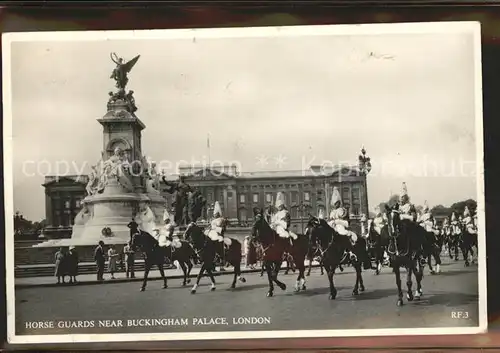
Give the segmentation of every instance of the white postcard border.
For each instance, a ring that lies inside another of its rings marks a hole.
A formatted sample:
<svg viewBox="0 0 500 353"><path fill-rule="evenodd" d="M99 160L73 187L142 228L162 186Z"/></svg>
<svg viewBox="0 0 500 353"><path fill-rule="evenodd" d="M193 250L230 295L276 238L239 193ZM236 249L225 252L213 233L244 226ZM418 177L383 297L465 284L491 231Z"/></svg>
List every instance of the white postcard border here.
<svg viewBox="0 0 500 353"><path fill-rule="evenodd" d="M159 341L237 339L340 337L369 336L473 334L487 332L487 297L485 221L483 129L482 104L481 35L479 22L432 22L423 23L300 26L204 29L143 30L133 31L79 31L3 33L2 37L4 125L3 145L4 149L4 166L12 166L13 153L12 148L11 67L11 43L22 41L81 41L114 40L175 39L189 39L194 37L198 40L208 38L278 37L332 35L356 35L407 34L468 33L474 35L475 91L475 130L477 158L477 199L478 221L478 246L481 256L478 256L479 326L475 327L420 328L398 329L379 329L264 331L195 332L121 334L77 334L55 335L15 335L15 288L14 265L14 238L6 234L13 234L13 168L4 168L5 212L5 222L7 318L7 330L8 342L12 344L75 343L102 342Z"/></svg>

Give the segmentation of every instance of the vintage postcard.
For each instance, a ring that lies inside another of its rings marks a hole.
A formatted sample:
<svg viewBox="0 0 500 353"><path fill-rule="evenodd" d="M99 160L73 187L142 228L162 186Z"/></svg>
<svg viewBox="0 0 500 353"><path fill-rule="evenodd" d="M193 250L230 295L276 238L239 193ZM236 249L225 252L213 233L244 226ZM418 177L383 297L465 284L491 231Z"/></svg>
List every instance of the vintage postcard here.
<svg viewBox="0 0 500 353"><path fill-rule="evenodd" d="M10 33L2 34L8 323L9 343L42 343L396 335L478 333L487 330L480 26L474 22L132 31Z"/></svg>

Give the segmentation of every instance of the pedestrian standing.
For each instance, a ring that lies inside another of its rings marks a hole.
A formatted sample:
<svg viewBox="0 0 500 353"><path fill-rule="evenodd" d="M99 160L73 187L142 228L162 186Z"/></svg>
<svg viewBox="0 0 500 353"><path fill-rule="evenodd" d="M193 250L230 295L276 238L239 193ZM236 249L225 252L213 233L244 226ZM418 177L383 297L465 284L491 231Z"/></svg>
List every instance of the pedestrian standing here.
<svg viewBox="0 0 500 353"><path fill-rule="evenodd" d="M114 274L118 270L117 268L117 264L119 255L113 245L111 245L108 251L108 269L111 275L111 279L115 279Z"/></svg>
<svg viewBox="0 0 500 353"><path fill-rule="evenodd" d="M256 248L254 243L251 239L251 237L247 235L245 238L245 247L246 263L246 267L251 269L255 269L256 262L257 258Z"/></svg>
<svg viewBox="0 0 500 353"><path fill-rule="evenodd" d="M94 259L96 263L97 267L97 280L99 281L103 281L104 279L103 277L105 265L104 245L104 241L99 241L97 248L95 250L94 255Z"/></svg>
<svg viewBox="0 0 500 353"><path fill-rule="evenodd" d="M135 273L134 269L135 261L135 253L132 248L131 246L131 242L129 242L124 248L123 252L124 252L126 271L126 277L129 278L135 278Z"/></svg>
<svg viewBox="0 0 500 353"><path fill-rule="evenodd" d="M77 252L75 246L70 246L69 248L69 252L67 262L68 268L68 272L70 279L70 283L75 283L77 282L76 277L78 274L78 263L79 261Z"/></svg>
<svg viewBox="0 0 500 353"><path fill-rule="evenodd" d="M61 247L56 253L55 256L55 275L57 278L57 284L61 284L61 277L62 279L62 283L65 283L66 268L66 263L65 259L66 255L64 250L65 249Z"/></svg>

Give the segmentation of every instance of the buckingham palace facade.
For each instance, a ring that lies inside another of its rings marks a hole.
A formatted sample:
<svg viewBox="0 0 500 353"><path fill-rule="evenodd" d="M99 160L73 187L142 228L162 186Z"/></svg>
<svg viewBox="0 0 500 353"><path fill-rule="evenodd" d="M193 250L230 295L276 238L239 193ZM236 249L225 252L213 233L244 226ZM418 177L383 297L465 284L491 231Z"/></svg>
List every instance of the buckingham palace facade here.
<svg viewBox="0 0 500 353"><path fill-rule="evenodd" d="M184 175L187 183L200 191L208 202L202 214L202 222L211 218L212 208L216 200L220 203L224 216L228 218L233 226L248 226L252 220L254 207L265 208L273 205L278 192L282 192L291 215L293 228L298 231L304 226L309 214L318 215L321 208L328 216L330 207L330 199L333 188L337 186L341 193L344 206L348 211L352 221L359 219L363 213L368 215L367 171L361 162L357 165L344 165L328 168L312 166L308 170L288 171L240 172L235 164L216 167L192 166L180 167L177 174L168 176L166 180L176 180L179 175ZM43 185L45 189L47 227L44 232L48 235L65 237L70 235L74 219L81 207L81 202L85 196L86 177L68 176L47 176ZM170 205L173 195L167 193L167 186L161 181L160 191Z"/></svg>

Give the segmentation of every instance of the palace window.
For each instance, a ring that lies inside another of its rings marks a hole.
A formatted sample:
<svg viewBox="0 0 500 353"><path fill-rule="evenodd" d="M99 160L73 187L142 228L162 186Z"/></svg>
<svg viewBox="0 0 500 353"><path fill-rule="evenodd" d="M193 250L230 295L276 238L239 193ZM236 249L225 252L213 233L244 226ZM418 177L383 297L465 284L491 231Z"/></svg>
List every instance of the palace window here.
<svg viewBox="0 0 500 353"><path fill-rule="evenodd" d="M360 214L361 202L361 195L359 186L353 186L352 191L352 201L353 199L352 212L353 214L358 215Z"/></svg>
<svg viewBox="0 0 500 353"><path fill-rule="evenodd" d="M310 201L310 193L308 192L304 192L304 201Z"/></svg>
<svg viewBox="0 0 500 353"><path fill-rule="evenodd" d="M343 187L342 196L343 202L346 207L350 206L350 199L349 194L350 188L348 187Z"/></svg>
<svg viewBox="0 0 500 353"><path fill-rule="evenodd" d="M259 199L259 194L255 193L253 195L253 201L254 203L258 203Z"/></svg>
<svg viewBox="0 0 500 353"><path fill-rule="evenodd" d="M71 204L70 200L66 200L64 204L64 206L66 209L70 209L71 205Z"/></svg>
<svg viewBox="0 0 500 353"><path fill-rule="evenodd" d="M266 202L270 203L272 200L272 195L269 193L267 193L266 196Z"/></svg>
<svg viewBox="0 0 500 353"><path fill-rule="evenodd" d="M291 192L291 202L293 203L297 203L298 201L298 193L296 191L292 191L294 192Z"/></svg>
<svg viewBox="0 0 500 353"><path fill-rule="evenodd" d="M75 204L76 208L80 208L81 206L81 200L77 199L75 202Z"/></svg>
<svg viewBox="0 0 500 353"><path fill-rule="evenodd" d="M298 207L291 207L290 212L291 218L298 218Z"/></svg>
<svg viewBox="0 0 500 353"><path fill-rule="evenodd" d="M243 208L239 210L239 220L242 221L247 221L247 214L246 209Z"/></svg>
<svg viewBox="0 0 500 353"><path fill-rule="evenodd" d="M246 195L242 194L240 196L240 203L245 203L245 196Z"/></svg>

